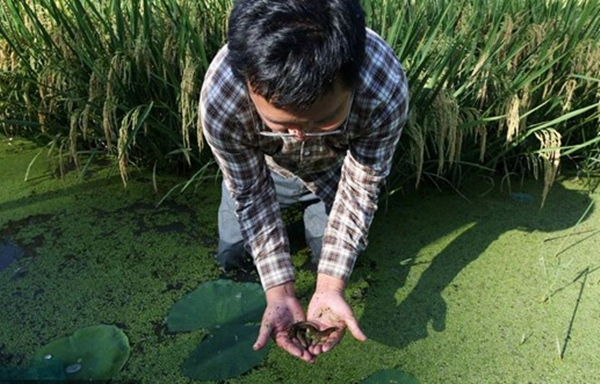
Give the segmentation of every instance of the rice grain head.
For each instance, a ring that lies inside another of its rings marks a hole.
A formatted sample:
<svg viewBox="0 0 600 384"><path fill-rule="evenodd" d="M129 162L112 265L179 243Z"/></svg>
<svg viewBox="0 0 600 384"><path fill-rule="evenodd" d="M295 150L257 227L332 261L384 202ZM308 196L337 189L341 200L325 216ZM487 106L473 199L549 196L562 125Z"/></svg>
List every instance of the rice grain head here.
<svg viewBox="0 0 600 384"><path fill-rule="evenodd" d="M525 111L529 110L530 106L531 92L531 83L527 83L524 87L521 92L522 96L520 102L519 111ZM527 120L527 116L521 116L519 119L519 126L520 130L525 129Z"/></svg>
<svg viewBox="0 0 600 384"><path fill-rule="evenodd" d="M130 116L132 115L128 114L122 119L120 128L118 134L117 146L118 160L119 172L124 186L127 186L128 176L128 154L127 147L129 140Z"/></svg>
<svg viewBox="0 0 600 384"><path fill-rule="evenodd" d="M190 142L190 129L196 121L195 116L196 111L194 102L197 98L197 84L196 80L197 74L197 63L194 61L190 52L189 51L186 55L180 87L180 101L179 105L182 121L181 132L182 130L183 147L188 149L191 147ZM188 151L184 152L188 165L191 165L191 160Z"/></svg>
<svg viewBox="0 0 600 384"><path fill-rule="evenodd" d="M512 42L513 32L515 27L515 23L513 19L510 14L504 14L502 21L502 36L501 41L508 42ZM505 58L509 48L511 44L503 44L502 48L498 55L501 62ZM509 70L511 70L510 65L510 60L509 63Z"/></svg>
<svg viewBox="0 0 600 384"><path fill-rule="evenodd" d="M541 151L539 155L543 162L544 180L544 187L542 197L541 207L543 207L550 188L555 181L560 163L560 154L562 137L558 131L552 128L548 128L540 131L536 131L535 134L536 138L540 141L540 147Z"/></svg>
<svg viewBox="0 0 600 384"><path fill-rule="evenodd" d="M573 96L578 84L575 79L568 79L564 84L560 92L562 94L564 94L564 101L562 105L562 112L564 113L570 111L572 107Z"/></svg>
<svg viewBox="0 0 600 384"><path fill-rule="evenodd" d="M598 84L596 90L596 100L598 104L597 105L597 112L598 130L598 136L600 136L600 84Z"/></svg>
<svg viewBox="0 0 600 384"><path fill-rule="evenodd" d="M12 53L12 51L9 46L7 41L5 40L0 40L0 70L2 71L9 72L13 69L9 68L11 67L11 60L10 60Z"/></svg>
<svg viewBox="0 0 600 384"><path fill-rule="evenodd" d="M485 158L486 149L487 141L487 129L485 125L481 125L477 127L477 137L479 138L480 150L480 162L483 163Z"/></svg>
<svg viewBox="0 0 600 384"><path fill-rule="evenodd" d="M118 83L122 77L123 69L120 54L115 54L111 59L106 84L105 100L103 106L103 127L107 148L110 152L112 148L112 143L116 136L121 137L121 134L116 135L117 118L116 116L118 100L114 90L118 88Z"/></svg>
<svg viewBox="0 0 600 384"><path fill-rule="evenodd" d="M521 103L520 99L518 95L514 95L509 103L506 114L506 118L505 125L506 123L507 132L506 139L507 143L511 143L514 139L514 138L518 136L520 127L520 112L519 110Z"/></svg>
<svg viewBox="0 0 600 384"><path fill-rule="evenodd" d="M459 116L459 108L457 100L449 91L444 89L437 94L431 106L432 116L433 118L427 129L435 129L436 144L438 152L438 175L443 172L444 165L447 161L451 165L460 158L460 153L456 151L462 146L462 134L458 132Z"/></svg>
<svg viewBox="0 0 600 384"><path fill-rule="evenodd" d="M112 149L112 143L115 137L114 130L116 123L116 101L113 96L111 96L106 98L103 105L102 118L102 124L107 148L110 152Z"/></svg>
<svg viewBox="0 0 600 384"><path fill-rule="evenodd" d="M478 61L473 68L471 72L470 79L471 77L470 86L474 83L477 76L484 65L487 61L489 57L489 53L488 52L484 52Z"/></svg>
<svg viewBox="0 0 600 384"><path fill-rule="evenodd" d="M165 41L162 52L163 56L163 78L165 81L169 79L167 71L171 68L175 68L176 66L177 39L175 32L167 30L166 33L169 33Z"/></svg>
<svg viewBox="0 0 600 384"><path fill-rule="evenodd" d="M483 107L487 101L488 97L487 98L488 89L488 85L490 77L490 70L485 70L482 74L483 82L477 91L477 95L476 97L479 102L479 107Z"/></svg>

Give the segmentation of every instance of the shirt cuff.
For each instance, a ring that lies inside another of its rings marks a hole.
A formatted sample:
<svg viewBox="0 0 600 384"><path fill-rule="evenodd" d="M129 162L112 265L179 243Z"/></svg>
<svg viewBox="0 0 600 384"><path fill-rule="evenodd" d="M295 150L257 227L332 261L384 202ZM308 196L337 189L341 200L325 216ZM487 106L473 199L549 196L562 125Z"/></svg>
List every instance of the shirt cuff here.
<svg viewBox="0 0 600 384"><path fill-rule="evenodd" d="M295 280L294 273L294 269L290 255L284 253L282 254L270 255L267 257L263 258L256 262L256 266L260 277L263 288L265 291L272 287L286 283Z"/></svg>

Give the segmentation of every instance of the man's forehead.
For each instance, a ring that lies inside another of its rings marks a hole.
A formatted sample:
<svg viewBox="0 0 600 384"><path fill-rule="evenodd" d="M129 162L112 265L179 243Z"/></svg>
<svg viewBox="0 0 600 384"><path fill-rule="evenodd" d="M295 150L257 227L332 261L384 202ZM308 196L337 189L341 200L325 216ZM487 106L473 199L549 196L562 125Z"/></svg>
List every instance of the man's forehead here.
<svg viewBox="0 0 600 384"><path fill-rule="evenodd" d="M344 88L337 88L320 97L311 105L302 109L291 111L275 107L263 97L250 91L250 96L261 116L269 122L276 124L280 124L309 121L315 122L324 121L328 119L336 117L347 105L349 96L350 98L352 91Z"/></svg>

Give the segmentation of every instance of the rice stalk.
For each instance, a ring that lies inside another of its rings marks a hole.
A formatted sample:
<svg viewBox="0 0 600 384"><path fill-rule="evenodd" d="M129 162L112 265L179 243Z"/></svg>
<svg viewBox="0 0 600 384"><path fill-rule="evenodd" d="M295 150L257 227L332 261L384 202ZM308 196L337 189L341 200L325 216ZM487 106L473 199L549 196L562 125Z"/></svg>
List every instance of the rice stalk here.
<svg viewBox="0 0 600 384"><path fill-rule="evenodd" d="M438 137L438 145L441 154L445 156L450 166L455 162L460 161L460 151L462 144L463 131L458 129L459 122L459 106L457 100L445 90L438 95L438 103L434 103L433 107L436 108L436 112L439 113L438 121L443 127L440 131L445 131L445 138ZM438 162L438 171L441 171L441 164Z"/></svg>
<svg viewBox="0 0 600 384"><path fill-rule="evenodd" d="M200 110L199 105L197 111L196 116L196 129L197 147L201 152L204 147L204 143L202 125L202 117L200 113Z"/></svg>
<svg viewBox="0 0 600 384"><path fill-rule="evenodd" d="M78 136L81 113L82 113L79 109L70 114L70 125L69 134L70 152L73 162L78 169L80 166L78 154Z"/></svg>
<svg viewBox="0 0 600 384"><path fill-rule="evenodd" d="M116 95L116 89L119 85L120 78L119 74L122 70L121 58L121 54L115 54L111 60L107 78L105 99L103 109L103 124L104 136L107 148L110 152L112 148L112 143L115 137L115 133L117 124L117 117L116 113L117 109L118 99ZM120 131L124 125L121 125ZM121 137L120 132L118 137Z"/></svg>
<svg viewBox="0 0 600 384"><path fill-rule="evenodd" d="M152 73L152 63L149 58L151 54L146 36L140 34L135 40L133 51L133 59L137 68L143 68L146 78L146 80L150 81Z"/></svg>
<svg viewBox="0 0 600 384"><path fill-rule="evenodd" d="M600 138L600 82L599 80L599 85L597 86L595 95L595 99L598 103L597 104L597 119L596 117L597 123L597 136L599 136Z"/></svg>
<svg viewBox="0 0 600 384"><path fill-rule="evenodd" d="M64 179L66 173L65 166L65 162L64 149L66 141L65 140L61 140L58 146L58 157L57 155L58 162L59 174L61 179ZM58 137L54 139L58 139Z"/></svg>
<svg viewBox="0 0 600 384"><path fill-rule="evenodd" d="M551 127L561 134L562 156L572 156L593 167L599 152L600 116L596 82L573 80L577 76L598 78L600 69L600 7L597 0L556 2L504 1L480 3L460 0L384 0L363 0L370 27L379 32L397 53L404 65L411 89L411 116L403 138L407 150L398 155L409 157L410 173L419 179L424 174L451 172L465 164L497 169L499 163L505 163L509 172L524 159L530 162L532 173L543 166L535 130ZM5 0L0 3L0 68L9 72L0 74L0 124L27 132L33 128L47 135L66 137L80 148L104 143L106 153L116 153L125 116L140 105L156 104L147 117L139 120L145 136L135 135L129 127L128 163L141 161L160 169L180 162L188 167L199 159L191 148L203 145L197 109L197 91L212 56L225 41L226 21L232 0L137 0L130 2L119 0L43 0L37 1ZM78 125L69 113L81 111ZM74 148L65 147L63 152L72 155ZM395 162L403 172L409 167ZM471 133L475 140L464 140ZM439 116L431 114L440 107Z"/></svg>
<svg viewBox="0 0 600 384"><path fill-rule="evenodd" d="M169 79L168 70L176 67L177 38L174 32L172 32L167 34L167 39L166 39L162 49L162 57L164 61L163 66L163 73L162 75L164 79ZM167 28L168 32L171 28Z"/></svg>
<svg viewBox="0 0 600 384"><path fill-rule="evenodd" d="M129 130L131 123L131 115L127 114L123 119L118 133L117 150L119 171L123 184L127 187L128 175L128 156L127 145L129 141Z"/></svg>
<svg viewBox="0 0 600 384"><path fill-rule="evenodd" d="M526 83L521 91L521 98L519 108L519 110L526 111L530 110L531 105L532 91L532 83ZM520 120L520 127L525 129L526 123L527 114L523 114Z"/></svg>
<svg viewBox="0 0 600 384"><path fill-rule="evenodd" d="M509 42L513 41L513 34L516 30L515 24L520 25L520 22L515 23L514 17L520 17L520 15L512 15L508 13L504 14L500 23L501 25L501 41ZM502 46L502 47L498 54L498 57L500 61L504 60L508 53L510 46L511 45L507 44ZM509 60L508 65L509 65L508 69L511 70L511 63Z"/></svg>
<svg viewBox="0 0 600 384"><path fill-rule="evenodd" d="M93 111L101 102L103 97L107 91L104 87L100 77L98 74L102 72L102 65L100 60L96 60L88 83L88 95L87 102L84 108L81 119L82 120L81 129L83 140L86 141L90 132L92 131L91 123ZM106 136L106 130L105 132L105 138Z"/></svg>
<svg viewBox="0 0 600 384"><path fill-rule="evenodd" d="M578 84L577 80L571 78L564 84L560 92L562 94L564 94L564 101L562 107L562 112L564 113L571 110L572 106L572 102L575 91L577 88Z"/></svg>
<svg viewBox="0 0 600 384"><path fill-rule="evenodd" d="M490 71L488 70L482 73L483 82L479 87L476 94L476 99L478 103L478 106L481 107L488 103L488 98L487 96L488 92L488 83L490 75Z"/></svg>
<svg viewBox="0 0 600 384"><path fill-rule="evenodd" d="M182 122L181 130L183 139L183 148L190 148L190 128L192 127L193 123L197 121L196 116L195 102L198 92L196 79L197 77L197 65L190 54L186 55L180 88L180 110ZM184 154L189 165L191 165L191 161L188 153Z"/></svg>
<svg viewBox="0 0 600 384"><path fill-rule="evenodd" d="M547 82L545 83L541 97L542 99L546 99L550 97L550 95L554 88L556 84L554 80L554 73L550 72L547 77Z"/></svg>
<svg viewBox="0 0 600 384"><path fill-rule="evenodd" d="M114 131L117 123L116 110L117 102L115 96L107 96L103 104L102 117L102 124L104 135L104 140L107 150L110 151L112 150L112 143L114 139Z"/></svg>
<svg viewBox="0 0 600 384"><path fill-rule="evenodd" d="M12 53L13 53L8 44L5 40L0 40L0 71L12 71L11 64L11 59Z"/></svg>
<svg viewBox="0 0 600 384"><path fill-rule="evenodd" d="M477 136L479 139L479 145L480 153L479 160L482 164L484 161L486 152L487 136L487 129L484 125L480 125L477 129Z"/></svg>
<svg viewBox="0 0 600 384"><path fill-rule="evenodd" d="M424 164L426 143L424 135L424 129L418 124L415 112L409 112L407 127L406 125L407 135L411 138L411 142L409 155L416 172L415 179L415 187L418 188L421 178Z"/></svg>

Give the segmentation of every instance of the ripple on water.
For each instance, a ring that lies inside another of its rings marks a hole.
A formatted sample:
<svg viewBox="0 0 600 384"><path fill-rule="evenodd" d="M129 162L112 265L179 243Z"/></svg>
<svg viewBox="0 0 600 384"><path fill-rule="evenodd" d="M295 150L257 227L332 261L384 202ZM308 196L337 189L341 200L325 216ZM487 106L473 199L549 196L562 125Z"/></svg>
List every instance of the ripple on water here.
<svg viewBox="0 0 600 384"><path fill-rule="evenodd" d="M17 245L7 238L5 238L0 240L0 271L5 269L12 263L16 260L20 258L24 255L24 251Z"/></svg>

